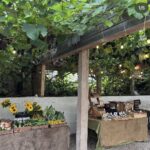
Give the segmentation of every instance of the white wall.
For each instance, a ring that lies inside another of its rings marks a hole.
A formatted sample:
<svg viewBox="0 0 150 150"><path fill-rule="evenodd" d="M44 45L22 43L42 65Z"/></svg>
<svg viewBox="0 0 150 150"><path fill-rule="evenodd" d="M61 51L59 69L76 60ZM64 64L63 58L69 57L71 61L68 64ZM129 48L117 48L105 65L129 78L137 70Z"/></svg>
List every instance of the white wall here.
<svg viewBox="0 0 150 150"><path fill-rule="evenodd" d="M43 97L45 98L37 97L24 97L18 98L12 97L14 98L10 98L12 102L16 103L17 107L18 107L19 111L24 111L24 105L26 101L32 101L38 102L38 104L42 106L43 109L47 106L53 105L56 109L56 110L61 111L65 113L66 121L67 121L69 126L70 126L71 132L71 133L75 133L76 129L76 113L77 97ZM125 101L139 99L142 101L141 108L149 109L150 111L150 96L106 96L101 98L104 102L113 101ZM3 109L0 105L0 118L7 118L12 119L13 117L10 112L6 109ZM0 98L0 102L4 100L6 98ZM88 103L88 100L87 101Z"/></svg>

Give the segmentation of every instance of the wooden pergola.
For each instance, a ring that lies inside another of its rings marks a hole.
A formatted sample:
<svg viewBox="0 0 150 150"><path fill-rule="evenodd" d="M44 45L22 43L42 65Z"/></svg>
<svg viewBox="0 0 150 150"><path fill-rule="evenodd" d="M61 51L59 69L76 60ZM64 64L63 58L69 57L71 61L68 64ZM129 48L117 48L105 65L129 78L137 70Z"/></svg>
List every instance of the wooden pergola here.
<svg viewBox="0 0 150 150"><path fill-rule="evenodd" d="M142 29L150 28L150 15L140 20L133 18L127 20L123 20L123 21L109 28L104 28L100 25L99 29L96 29L80 37L80 41L78 43L68 46L67 42L62 44L57 47L57 51L53 58L56 59L63 58L77 53L79 54L78 67L79 84L78 89L78 95L77 116L77 122L76 143L76 150L87 150L88 126L88 90L89 92L88 85L89 65L89 49L93 48L100 44L109 42L115 40L133 33ZM40 81L42 90L41 88L42 95L44 86L42 81ZM42 70L41 76L41 80L44 80L44 75L42 75L43 71Z"/></svg>

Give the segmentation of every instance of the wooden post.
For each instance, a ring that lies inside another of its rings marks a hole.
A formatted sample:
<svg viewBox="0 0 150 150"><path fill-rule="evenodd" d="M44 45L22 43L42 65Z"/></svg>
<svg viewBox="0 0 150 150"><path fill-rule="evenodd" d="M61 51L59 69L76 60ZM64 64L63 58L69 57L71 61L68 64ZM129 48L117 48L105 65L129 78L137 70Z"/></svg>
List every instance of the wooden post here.
<svg viewBox="0 0 150 150"><path fill-rule="evenodd" d="M39 67L39 83L38 92L38 96L44 96L45 92L45 71L46 67L45 64L41 64Z"/></svg>
<svg viewBox="0 0 150 150"><path fill-rule="evenodd" d="M89 50L84 50L79 53L78 70L79 82L78 93L78 97L77 114L77 123L76 146L76 150L87 150L87 146L88 132L88 90L88 84L89 66Z"/></svg>

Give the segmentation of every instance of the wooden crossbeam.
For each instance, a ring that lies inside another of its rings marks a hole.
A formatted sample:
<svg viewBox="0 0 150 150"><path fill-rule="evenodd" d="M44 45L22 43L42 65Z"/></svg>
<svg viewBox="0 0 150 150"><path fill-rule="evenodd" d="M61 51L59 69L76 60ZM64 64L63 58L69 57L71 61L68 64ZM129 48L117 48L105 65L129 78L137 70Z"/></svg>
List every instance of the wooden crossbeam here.
<svg viewBox="0 0 150 150"><path fill-rule="evenodd" d="M78 43L71 46L68 46L67 43L62 44L64 45L59 45L56 53L54 56L55 60L57 58L61 58L72 55L79 52L80 51L86 49L94 48L97 44L105 43L113 41L138 31L145 28L150 28L150 15L140 20L133 18L122 22L118 24L104 30L97 29L81 37L80 41Z"/></svg>

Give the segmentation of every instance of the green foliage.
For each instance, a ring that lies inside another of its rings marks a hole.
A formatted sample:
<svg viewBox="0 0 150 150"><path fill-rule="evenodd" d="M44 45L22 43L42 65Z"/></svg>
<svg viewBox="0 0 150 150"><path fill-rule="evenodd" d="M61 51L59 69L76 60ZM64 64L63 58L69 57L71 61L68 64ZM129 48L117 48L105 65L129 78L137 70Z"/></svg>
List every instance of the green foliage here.
<svg viewBox="0 0 150 150"><path fill-rule="evenodd" d="M64 120L65 119L64 114L64 113L54 110L56 109L51 105L52 106L47 107L49 106L47 106L44 112L44 115L47 120Z"/></svg>
<svg viewBox="0 0 150 150"><path fill-rule="evenodd" d="M150 66L148 67L143 70L144 76L141 80L137 79L136 82L136 86L139 92L139 94L144 95L149 95L150 91Z"/></svg>
<svg viewBox="0 0 150 150"><path fill-rule="evenodd" d="M38 119L29 119L31 120L20 121L22 122L16 121L14 121L13 126L15 128L22 127L26 127L31 126L29 127L33 126L37 126L48 125L48 122L44 120Z"/></svg>
<svg viewBox="0 0 150 150"><path fill-rule="evenodd" d="M47 106L44 111L44 115L47 120L52 120L56 112L55 108L53 107L51 106L53 105L49 106L50 107Z"/></svg>
<svg viewBox="0 0 150 150"><path fill-rule="evenodd" d="M67 77L65 78L60 75L53 79L48 79L47 77L46 82L46 95L49 96L47 95L56 96L70 96L77 95L77 83L69 81L68 81Z"/></svg>
<svg viewBox="0 0 150 150"><path fill-rule="evenodd" d="M54 44L54 39L57 38L57 42L63 42L69 38L72 37L68 44L75 43L79 41L81 36L85 33L94 28L98 28L98 24L101 23L106 27L110 27L120 21L123 15L127 13L127 16L131 17L135 17L139 19L143 18L144 16L148 15L148 12L144 13L138 13L135 8L137 1L133 0L91 0L93 1L85 0L69 0L65 1L55 0L32 0L28 1L22 0L16 0L12 2L12 0L1 0L0 5L0 69L0 80L1 78L0 87L0 96L11 95L16 95L16 93L19 93L18 95L22 95L24 84L31 81L31 73L33 68L40 62L41 56L49 50ZM53 83L48 83L51 88L47 88L48 94L55 93L54 95L62 95L63 92L66 95L74 95L76 92L76 86L74 89L74 85L69 83L60 81L53 81ZM107 52L103 54L104 56L108 55L112 53L112 49L111 46L104 50ZM108 60L112 63L114 63L114 60L108 58L102 60L102 65L106 65ZM76 64L70 65L71 71L77 72ZM126 52L118 49L123 58L126 54ZM19 92L16 90L13 94L11 88L18 89L23 89ZM62 87L59 92L56 87ZM106 18L111 17L111 20ZM14 82L10 84L11 80ZM127 45L132 43L128 42ZM67 67L64 67L64 71ZM130 49L134 46L133 46L128 49Z"/></svg>
<svg viewBox="0 0 150 150"><path fill-rule="evenodd" d="M43 111L40 105L37 104L37 102L33 102L33 106L32 104L33 108L33 110L32 111L28 111L28 115L33 119L42 119L43 117Z"/></svg>
<svg viewBox="0 0 150 150"><path fill-rule="evenodd" d="M150 54L149 50L149 46L147 42L147 39L149 39L149 30L145 30L147 31L140 31L132 35L130 35L121 39L108 43L104 45L99 45L99 48L92 49L90 52L90 72L89 76L91 77L90 82L90 86L93 91L96 86L97 77L100 77L100 82L101 94L104 95L130 95L131 93L130 89L131 83L131 77L138 72L135 71L135 67L138 63L142 65L142 69L139 71L141 72L143 71L142 79L140 78L139 78L135 81L136 85L135 86L135 90L137 89L139 93L144 94L148 94L149 88L149 78L145 77L149 75L149 73L144 71L146 69L148 70L150 68L150 64L149 59L144 60L143 57L140 60L140 55L144 56L144 54ZM65 63L65 65L61 67L62 71L62 73L68 71L73 72L74 74L74 69L77 73L77 55L75 58L75 56L68 59L69 58L66 59L67 63ZM120 47L123 46L123 48Z"/></svg>
<svg viewBox="0 0 150 150"><path fill-rule="evenodd" d="M102 95L113 96L117 96L115 95L119 96L126 95L130 95L130 79L127 77L112 76L114 77L110 76L104 76L102 79Z"/></svg>
<svg viewBox="0 0 150 150"><path fill-rule="evenodd" d="M1 106L4 108L6 108L10 106L11 104L10 99L5 99L2 103L1 101Z"/></svg>
<svg viewBox="0 0 150 150"><path fill-rule="evenodd" d="M37 40L38 39L40 34L44 37L47 35L47 28L46 28L42 25L34 26L36 25L28 24L24 24L23 27L23 31L26 32L27 36L32 40Z"/></svg>

